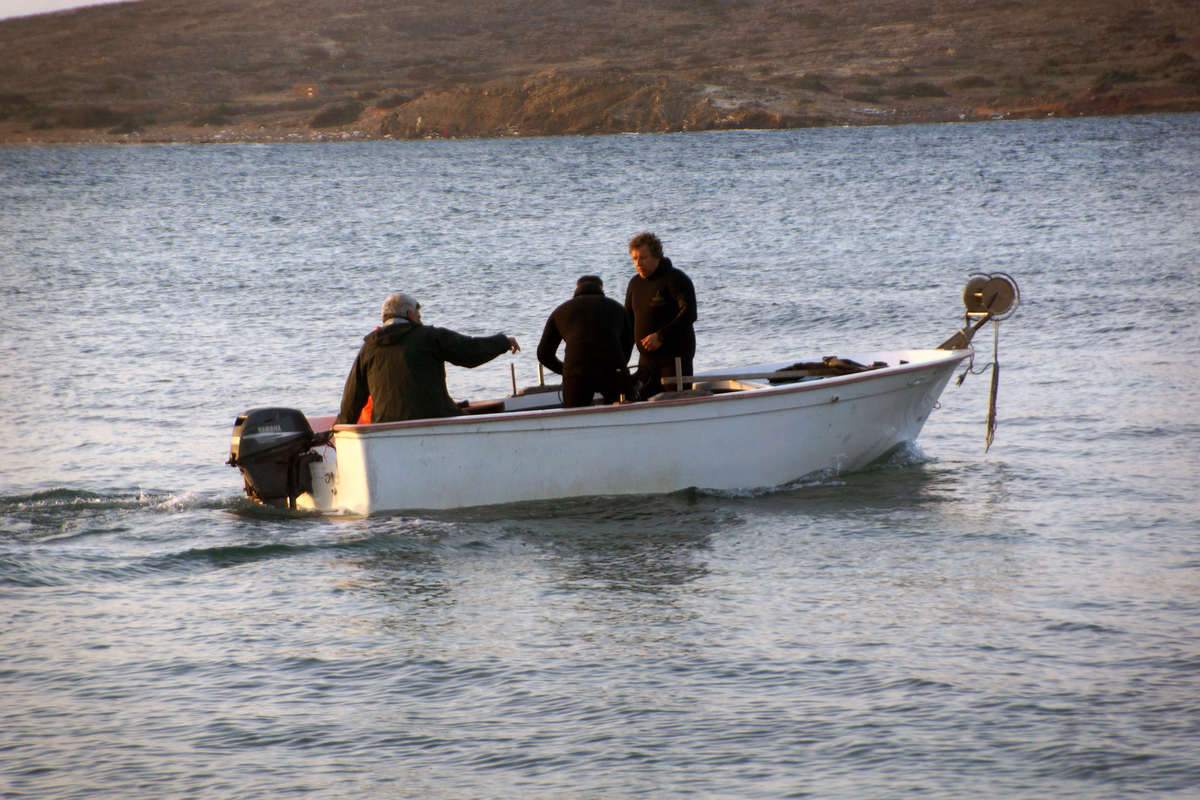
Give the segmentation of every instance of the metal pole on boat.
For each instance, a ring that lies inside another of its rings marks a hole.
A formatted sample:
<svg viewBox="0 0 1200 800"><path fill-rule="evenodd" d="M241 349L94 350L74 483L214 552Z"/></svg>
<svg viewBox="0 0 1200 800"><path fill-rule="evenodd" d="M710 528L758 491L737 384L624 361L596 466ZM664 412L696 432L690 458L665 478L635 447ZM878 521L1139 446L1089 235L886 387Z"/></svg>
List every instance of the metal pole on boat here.
<svg viewBox="0 0 1200 800"><path fill-rule="evenodd" d="M681 363L681 357L675 357L675 368L677 391L683 391L683 379Z"/></svg>
<svg viewBox="0 0 1200 800"><path fill-rule="evenodd" d="M510 367L512 386L512 396L515 397L517 396L517 386L515 376L515 364L510 362Z"/></svg>
<svg viewBox="0 0 1200 800"><path fill-rule="evenodd" d="M544 377L544 367L540 362L538 365L538 370L539 386L545 386Z"/></svg>

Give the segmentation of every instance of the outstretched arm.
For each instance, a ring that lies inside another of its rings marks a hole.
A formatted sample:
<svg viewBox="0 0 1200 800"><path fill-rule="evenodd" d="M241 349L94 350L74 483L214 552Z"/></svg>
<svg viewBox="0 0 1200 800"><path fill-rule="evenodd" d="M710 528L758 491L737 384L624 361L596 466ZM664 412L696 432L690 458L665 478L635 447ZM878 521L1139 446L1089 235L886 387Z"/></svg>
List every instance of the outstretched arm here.
<svg viewBox="0 0 1200 800"><path fill-rule="evenodd" d="M442 328L433 328L433 334L436 338L440 358L459 367L472 368L477 367L507 352L515 352L519 348L512 337L501 334L485 337L472 337Z"/></svg>

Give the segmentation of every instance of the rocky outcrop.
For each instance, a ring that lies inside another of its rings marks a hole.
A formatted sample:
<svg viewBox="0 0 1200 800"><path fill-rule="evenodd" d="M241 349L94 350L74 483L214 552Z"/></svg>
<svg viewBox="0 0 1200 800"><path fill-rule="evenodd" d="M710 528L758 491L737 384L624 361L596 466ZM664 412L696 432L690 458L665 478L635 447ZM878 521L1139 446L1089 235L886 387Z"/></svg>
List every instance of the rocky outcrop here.
<svg viewBox="0 0 1200 800"><path fill-rule="evenodd" d="M781 128L1200 110L1200 3L1176 1L1006 0L1002 15L986 0L823 0L800 9L793 0L715 0L647 4L585 0L446 0L421 4L355 0L138 0L0 21L0 143L302 141L691 131L730 128Z"/></svg>
<svg viewBox="0 0 1200 800"><path fill-rule="evenodd" d="M705 94L703 86L665 76L642 76L615 69L597 73L544 73L527 78L493 81L480 86L463 85L421 96L386 115L379 123L378 135L399 138L479 136L487 137L607 134L629 132L677 132L721 129L811 127L830 123L827 117L779 113L753 106L724 107Z"/></svg>

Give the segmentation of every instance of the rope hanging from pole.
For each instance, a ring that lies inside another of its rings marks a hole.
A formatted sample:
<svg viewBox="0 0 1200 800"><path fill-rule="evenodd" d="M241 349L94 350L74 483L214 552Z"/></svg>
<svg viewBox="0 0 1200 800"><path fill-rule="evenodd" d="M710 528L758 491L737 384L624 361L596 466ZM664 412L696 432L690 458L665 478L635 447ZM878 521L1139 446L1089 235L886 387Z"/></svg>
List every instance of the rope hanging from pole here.
<svg viewBox="0 0 1200 800"><path fill-rule="evenodd" d="M996 406L1000 366L998 360L999 321L995 319L993 323L994 329L994 347L987 424L985 454L993 443L997 421Z"/></svg>

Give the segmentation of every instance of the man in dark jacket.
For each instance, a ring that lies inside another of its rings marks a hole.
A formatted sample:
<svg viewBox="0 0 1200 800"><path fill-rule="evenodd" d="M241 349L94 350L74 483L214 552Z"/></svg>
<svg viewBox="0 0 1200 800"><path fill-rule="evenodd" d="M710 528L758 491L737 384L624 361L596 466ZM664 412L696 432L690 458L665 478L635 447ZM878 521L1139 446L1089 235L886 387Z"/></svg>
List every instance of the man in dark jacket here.
<svg viewBox="0 0 1200 800"><path fill-rule="evenodd" d="M591 405L595 393L599 392L607 403L617 403L621 395L632 394L632 383L627 365L633 348L633 328L627 313L620 303L604 296L602 280L598 276L585 275L578 280L573 298L557 307L548 318L537 351L538 360L550 370L563 376L562 392L564 409ZM565 361L560 361L556 354L560 343L565 341Z"/></svg>
<svg viewBox="0 0 1200 800"><path fill-rule="evenodd" d="M369 398L372 404L371 423L378 423L455 416L464 413L451 398L446 385L445 362L468 368L479 366L506 352L517 352L520 348L515 338L500 334L488 337L469 337L450 330L421 324L420 304L408 294L398 293L388 297L383 306L383 325L366 337L346 382L337 424L356 423Z"/></svg>
<svg viewBox="0 0 1200 800"><path fill-rule="evenodd" d="M651 232L634 235L629 244L630 253L637 272L628 285L625 307L633 322L635 339L639 353L638 370L634 377L643 384L641 395L647 399L664 389L663 378L676 376L674 359L681 358L682 376L692 376L696 341L693 326L697 318L695 290L689 277L674 266L669 258L664 257L661 240ZM684 389L690 388L690 383L684 383ZM666 388L674 388L673 382Z"/></svg>

